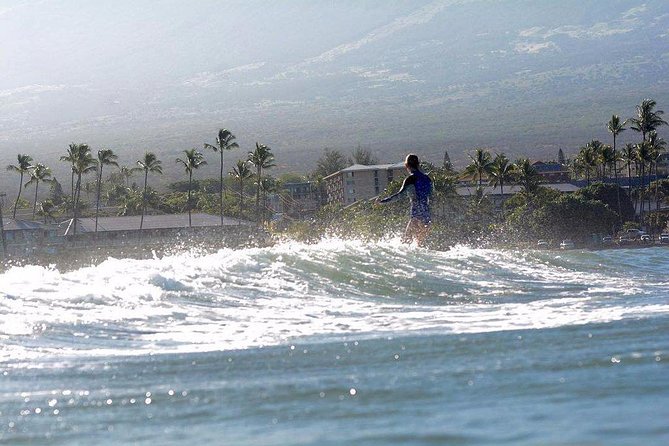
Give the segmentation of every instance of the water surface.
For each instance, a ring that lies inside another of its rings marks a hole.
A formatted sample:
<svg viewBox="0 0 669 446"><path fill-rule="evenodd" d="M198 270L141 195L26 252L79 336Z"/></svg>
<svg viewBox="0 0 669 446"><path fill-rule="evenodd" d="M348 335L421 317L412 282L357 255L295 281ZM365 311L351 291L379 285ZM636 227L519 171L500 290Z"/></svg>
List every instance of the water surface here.
<svg viewBox="0 0 669 446"><path fill-rule="evenodd" d="M394 240L379 242L328 240L312 245L288 243L268 248L225 250L212 254L180 254L152 260L109 259L101 264L67 272L36 266L15 267L0 275L0 442L7 444L261 444L265 445L512 444L630 444L669 444L669 279L669 251L664 248L634 250L549 252L478 249L459 246L444 252L401 246Z"/></svg>

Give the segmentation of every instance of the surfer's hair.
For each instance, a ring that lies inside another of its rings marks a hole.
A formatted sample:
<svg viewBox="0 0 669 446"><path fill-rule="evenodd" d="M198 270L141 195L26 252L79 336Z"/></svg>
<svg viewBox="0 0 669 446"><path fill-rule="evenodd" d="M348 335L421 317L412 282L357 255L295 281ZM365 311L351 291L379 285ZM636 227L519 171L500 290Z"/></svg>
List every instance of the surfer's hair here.
<svg viewBox="0 0 669 446"><path fill-rule="evenodd" d="M407 155L405 162L405 166L414 169L418 169L419 167L419 160L417 155L412 153Z"/></svg>

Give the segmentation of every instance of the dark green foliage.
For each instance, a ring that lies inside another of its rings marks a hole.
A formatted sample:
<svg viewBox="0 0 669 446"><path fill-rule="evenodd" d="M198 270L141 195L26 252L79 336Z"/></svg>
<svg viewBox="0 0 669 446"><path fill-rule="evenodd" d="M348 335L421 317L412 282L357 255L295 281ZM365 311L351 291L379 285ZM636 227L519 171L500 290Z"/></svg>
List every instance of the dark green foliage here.
<svg viewBox="0 0 669 446"><path fill-rule="evenodd" d="M663 232L667 229L667 225L669 221L669 215L666 211L662 211L658 212L656 211L654 212L650 212L643 217L644 225L648 231L652 234L657 234Z"/></svg>
<svg viewBox="0 0 669 446"><path fill-rule="evenodd" d="M50 194L49 196L51 201L55 206L59 206L65 201L66 197L61 184L54 178L50 185Z"/></svg>
<svg viewBox="0 0 669 446"><path fill-rule="evenodd" d="M633 206L630 197L624 189L614 184L597 182L580 190L575 194L587 200L597 200L607 205L609 209L618 214L617 210L618 206L618 193L620 197L620 216L619 220L624 221L633 220L635 215Z"/></svg>
<svg viewBox="0 0 669 446"><path fill-rule="evenodd" d="M605 204L597 200L590 200L575 194L562 196L557 200L548 203L533 213L531 223L534 227L535 233L542 238L557 240L564 239L571 239L579 241L585 241L592 238L592 234L610 234L614 225L618 220L616 214Z"/></svg>
<svg viewBox="0 0 669 446"><path fill-rule="evenodd" d="M325 148L322 156L318 159L316 169L313 173L313 176L322 178L347 167L347 162L346 158L342 153L335 149Z"/></svg>
<svg viewBox="0 0 669 446"><path fill-rule="evenodd" d="M372 153L370 148L363 147L358 145L352 153L351 157L348 158L348 164L353 165L353 164L370 165L378 164L379 162L378 158Z"/></svg>

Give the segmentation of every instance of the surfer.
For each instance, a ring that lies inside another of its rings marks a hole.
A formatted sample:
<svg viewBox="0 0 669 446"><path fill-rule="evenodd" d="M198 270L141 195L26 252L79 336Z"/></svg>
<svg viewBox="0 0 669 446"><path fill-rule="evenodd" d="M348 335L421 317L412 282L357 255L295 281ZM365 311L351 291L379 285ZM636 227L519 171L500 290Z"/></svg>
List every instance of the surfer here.
<svg viewBox="0 0 669 446"><path fill-rule="evenodd" d="M419 160L416 154L408 154L405 160L405 166L410 175L405 178L400 190L396 193L386 198L380 200L377 198L377 203L387 203L395 201L402 197L403 195L408 194L411 202L410 219L405 230L403 241L409 243L415 240L420 247L423 243L430 231L431 219L429 201L432 190L432 182L428 175L424 174L419 168Z"/></svg>

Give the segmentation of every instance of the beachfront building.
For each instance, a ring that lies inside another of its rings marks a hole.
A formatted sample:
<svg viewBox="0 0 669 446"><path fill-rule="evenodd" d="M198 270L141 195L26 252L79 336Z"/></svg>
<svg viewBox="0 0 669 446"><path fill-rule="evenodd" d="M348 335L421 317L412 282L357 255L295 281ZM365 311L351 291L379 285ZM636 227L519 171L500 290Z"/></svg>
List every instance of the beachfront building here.
<svg viewBox="0 0 669 446"><path fill-rule="evenodd" d="M536 169L537 173L541 176L543 181L547 183L563 183L571 181L571 176L568 168L564 165L557 162L551 161L550 162L536 161L531 165Z"/></svg>
<svg viewBox="0 0 669 446"><path fill-rule="evenodd" d="M241 228L254 227L254 224L248 221L234 218L224 217L222 228L220 216L200 213L192 213L192 227L189 227L189 218L188 213L182 214L145 215L141 233L140 228L141 215L129 216L99 217L96 234L94 217L78 218L75 237L74 220L70 219L60 224L61 231L60 235L65 238L71 238L76 237L76 244L85 244L97 239L98 244L115 245L133 244L140 237L153 240L177 237L187 230L191 233L201 233L207 230L220 230L237 231Z"/></svg>
<svg viewBox="0 0 669 446"><path fill-rule="evenodd" d="M522 187L514 184L504 185L504 193L502 194L500 187L486 186L482 188L483 195L488 197L496 209L501 209L503 203L514 195L522 191ZM561 193L566 194L570 194L580 190L579 186L569 183L542 183L541 186L556 190ZM457 194L461 197L466 198L473 198L477 197L477 186L458 186L456 189Z"/></svg>
<svg viewBox="0 0 669 446"><path fill-rule="evenodd" d="M8 218L2 218L2 225L3 247L1 254L7 256L30 256L35 253L40 252L55 252L57 246L61 243L58 234L57 228L53 226L34 221Z"/></svg>
<svg viewBox="0 0 669 446"><path fill-rule="evenodd" d="M95 217L77 218L76 235L73 218L57 224L44 224L40 222L9 219L3 219L1 229L4 236L4 249L0 249L0 257L28 258L37 256L62 254L71 250L87 250L106 247L111 248L123 247L141 250L147 246L157 250L172 247L181 243L187 244L191 241L197 240L210 247L236 246L260 234L257 225L249 221L225 217L222 227L220 216L198 213L193 213L191 228L187 214L145 215L143 223L143 230L139 231L141 216L98 217L97 234L95 228Z"/></svg>
<svg viewBox="0 0 669 446"><path fill-rule="evenodd" d="M365 165L355 164L332 174L324 178L325 187L327 199L327 203L340 203L346 206L354 203L359 200L367 200L377 196L382 193L389 183L396 180L403 180L407 175L403 162L392 164Z"/></svg>
<svg viewBox="0 0 669 446"><path fill-rule="evenodd" d="M319 208L321 204L321 194L317 182L307 181L305 182L296 182L283 184L279 192L271 197L270 204L275 214L283 214L293 218L303 218L312 216Z"/></svg>

